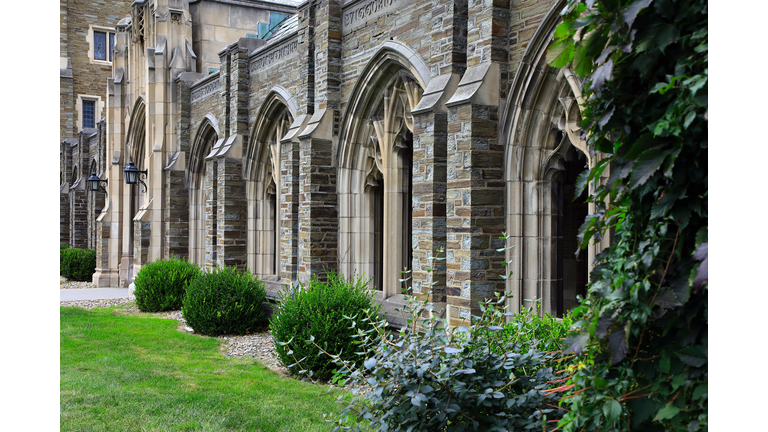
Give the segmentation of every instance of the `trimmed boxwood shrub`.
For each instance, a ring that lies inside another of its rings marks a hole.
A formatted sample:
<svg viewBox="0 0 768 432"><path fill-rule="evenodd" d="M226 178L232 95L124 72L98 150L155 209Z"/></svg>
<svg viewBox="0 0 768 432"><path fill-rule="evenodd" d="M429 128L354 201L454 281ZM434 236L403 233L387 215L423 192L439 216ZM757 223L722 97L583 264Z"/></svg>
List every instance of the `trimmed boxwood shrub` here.
<svg viewBox="0 0 768 432"><path fill-rule="evenodd" d="M197 333L215 336L225 334L236 334L240 335L261 330L266 324L266 315L262 305L266 297L266 290L263 282L246 270L239 270L234 267L220 267L210 272L204 272L190 284L185 295L182 308L183 317L191 328Z"/></svg>
<svg viewBox="0 0 768 432"><path fill-rule="evenodd" d="M306 289L291 290L280 293L280 307L271 318L270 329L276 342L276 351L282 363L294 373L302 369L313 371L313 376L325 381L331 377L336 366L330 357L317 355L318 349L307 342L312 335L315 342L327 352L340 355L345 361L357 364L361 363L364 358L357 354L359 342L354 336L358 330L350 327L350 321L344 317L351 317L357 321L358 328L372 329L372 321L377 320L380 308L374 298L374 293L367 289L368 282L359 276L348 279L332 271L327 276L327 282L319 281L316 276L310 281ZM366 309L373 320L366 320ZM301 368L295 365L297 360L301 360Z"/></svg>
<svg viewBox="0 0 768 432"><path fill-rule="evenodd" d="M92 277L95 272L96 262L96 251L88 249L66 249L62 248L60 251L60 274L70 281L79 281L88 282L92 280Z"/></svg>
<svg viewBox="0 0 768 432"><path fill-rule="evenodd" d="M154 312L180 309L188 286L200 275L201 271L198 266L187 261L174 259L153 261L143 266L134 280L136 301L139 309L146 312Z"/></svg>

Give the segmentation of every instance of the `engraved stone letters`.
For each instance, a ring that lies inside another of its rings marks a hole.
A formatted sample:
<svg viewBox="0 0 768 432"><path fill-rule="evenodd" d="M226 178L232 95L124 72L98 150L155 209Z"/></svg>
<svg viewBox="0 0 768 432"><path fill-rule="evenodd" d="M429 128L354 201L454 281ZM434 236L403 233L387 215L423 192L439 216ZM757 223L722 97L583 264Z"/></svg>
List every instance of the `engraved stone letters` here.
<svg viewBox="0 0 768 432"><path fill-rule="evenodd" d="M191 97L191 102L195 102L206 97L207 96L218 91L220 88L220 82L218 79L214 79L214 80L204 85L199 87L192 90Z"/></svg>
<svg viewBox="0 0 768 432"><path fill-rule="evenodd" d="M343 26L344 30L350 29L366 23L370 17L377 15L385 9L390 9L394 3L398 3L399 0L364 0L363 2L350 8L352 10L344 11L343 14Z"/></svg>
<svg viewBox="0 0 768 432"><path fill-rule="evenodd" d="M250 71L254 72L264 67L266 67L279 60L287 57L297 52L298 40L293 40L263 55L261 55L251 62Z"/></svg>

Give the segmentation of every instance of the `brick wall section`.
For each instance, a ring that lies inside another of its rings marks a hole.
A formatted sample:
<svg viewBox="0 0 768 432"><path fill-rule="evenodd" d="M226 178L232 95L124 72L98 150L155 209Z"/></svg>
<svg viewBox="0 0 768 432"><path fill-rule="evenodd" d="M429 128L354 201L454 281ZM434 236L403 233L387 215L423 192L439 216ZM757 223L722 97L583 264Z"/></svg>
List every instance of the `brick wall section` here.
<svg viewBox="0 0 768 432"><path fill-rule="evenodd" d="M286 280L296 280L298 269L299 237L299 196L300 192L299 173L300 144L293 142L281 143L281 174L280 217L280 278Z"/></svg>
<svg viewBox="0 0 768 432"><path fill-rule="evenodd" d="M248 127L249 113L248 107L249 97L249 60L248 56L249 52L248 48L235 46L230 51L230 115L230 135L243 135L244 142L248 142L247 138L249 133ZM245 145L242 150L245 151Z"/></svg>
<svg viewBox="0 0 768 432"><path fill-rule="evenodd" d="M436 249L445 248L446 236L446 160L447 114L429 112L414 116L413 163L412 190L413 202L412 225L412 234L416 241L413 250L414 263L413 268L413 287L414 293L428 294L431 302L438 303L445 302L445 261L430 261L428 257L435 256ZM426 285L429 279L427 269L432 269L432 281L439 282L432 286ZM440 257L446 257L444 253Z"/></svg>
<svg viewBox="0 0 768 432"><path fill-rule="evenodd" d="M247 260L246 244L247 240L247 205L245 187L245 183L242 179L242 160L233 158L220 158L217 162L217 194L219 198L217 205L217 264L221 266L236 266L241 269L245 268Z"/></svg>
<svg viewBox="0 0 768 432"><path fill-rule="evenodd" d="M70 216L69 239L69 247L86 249L88 246L88 232L87 217L88 207L86 191L80 190L70 189L69 194L69 201L70 207L69 212Z"/></svg>
<svg viewBox="0 0 768 432"><path fill-rule="evenodd" d="M333 269L338 267L337 257L338 241L338 207L336 189L337 168L331 165L332 141L313 138L302 138L300 146L300 173L299 177L300 193L300 201L298 209L299 227L299 277L309 278L316 273L320 279L325 278L324 268Z"/></svg>
<svg viewBox="0 0 768 432"><path fill-rule="evenodd" d="M73 87L73 78L61 76L60 79L60 139L63 139L76 136L75 107L75 99Z"/></svg>
<svg viewBox="0 0 768 432"><path fill-rule="evenodd" d="M61 22L62 29L60 39L60 44L66 44L66 54L62 54L70 59L74 79L72 91L74 95L83 94L101 96L103 102L106 102L106 79L111 76L111 65L92 64L88 58L89 44L86 39L90 25L112 28L123 18L130 14L131 0L68 0L66 4L66 19ZM102 118L104 113L96 113L97 118ZM65 32L67 37L62 37Z"/></svg>
<svg viewBox="0 0 768 432"><path fill-rule="evenodd" d="M507 97L506 93L510 80L507 60L509 56L508 38L510 21L510 0L469 0L467 44L467 66L471 67L490 62L498 63L500 67L500 98L503 102Z"/></svg>
<svg viewBox="0 0 768 432"><path fill-rule="evenodd" d="M494 291L504 291L504 282L500 277L503 267L504 253L495 251L503 245L498 238L504 229L504 187L502 166L504 151L497 138L498 108L494 106L484 106L469 103L449 108L449 126L447 191L447 273L447 303L453 306L450 319L452 325L462 318L459 308L464 309L464 313L478 314L477 302L490 297Z"/></svg>
<svg viewBox="0 0 768 432"><path fill-rule="evenodd" d="M217 186L218 174L218 169L216 161L206 161L205 164L206 175L204 183L205 187L205 258L205 267L211 269L215 267L217 262L218 243L217 226L218 209L217 204L217 196L218 190Z"/></svg>
<svg viewBox="0 0 768 432"><path fill-rule="evenodd" d="M302 81L307 78L302 75L303 61L307 54L299 51L298 44L299 34L267 45L258 50L249 58L250 66L249 72L250 76L248 104L249 114L249 134L252 130L257 120L257 116L270 91L277 85L281 86L290 92L296 100L299 107L297 115L305 114L306 108L306 98ZM262 66L258 60L276 50L295 42L298 49L285 57L266 66Z"/></svg>
<svg viewBox="0 0 768 432"><path fill-rule="evenodd" d="M436 0L436 5L432 12L432 43L430 49L431 76L453 73L463 74L466 69L467 57L467 0Z"/></svg>
<svg viewBox="0 0 768 432"><path fill-rule="evenodd" d="M542 21L544 17L554 3L554 0L526 0L522 1L516 0L510 0L511 11L510 15L509 40L508 68L509 72L509 85L514 77L515 72L519 69L522 58L529 43Z"/></svg>
<svg viewBox="0 0 768 432"><path fill-rule="evenodd" d="M188 204L189 194L188 190L184 187L185 181L185 172L178 170L166 170L165 175L166 189L164 211L164 218L166 238L164 244L164 256L170 256L172 255L188 259L189 255L189 208Z"/></svg>
<svg viewBox="0 0 768 432"><path fill-rule="evenodd" d="M314 114L315 92L315 47L314 34L315 8L310 6L310 2L308 2L299 10L298 17L299 21L298 40L299 64L297 68L299 72L299 90L297 100L300 114Z"/></svg>

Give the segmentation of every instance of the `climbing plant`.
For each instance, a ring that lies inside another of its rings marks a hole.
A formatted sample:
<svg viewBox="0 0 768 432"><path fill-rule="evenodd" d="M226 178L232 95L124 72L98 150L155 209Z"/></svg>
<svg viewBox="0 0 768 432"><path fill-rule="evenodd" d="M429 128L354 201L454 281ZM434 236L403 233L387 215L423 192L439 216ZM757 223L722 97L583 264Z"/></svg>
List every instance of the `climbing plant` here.
<svg viewBox="0 0 768 432"><path fill-rule="evenodd" d="M708 27L707 0L568 0L547 59L553 67L570 67L582 80L585 100L582 129L594 163L578 179L576 197L586 188L597 210L588 216L580 231L581 247L612 232L612 246L597 256L587 295L574 312L575 330L564 342L563 353L570 379L551 388L561 395L560 405L568 410L557 425L564 430L708 430L708 276L707 272L708 182Z"/></svg>

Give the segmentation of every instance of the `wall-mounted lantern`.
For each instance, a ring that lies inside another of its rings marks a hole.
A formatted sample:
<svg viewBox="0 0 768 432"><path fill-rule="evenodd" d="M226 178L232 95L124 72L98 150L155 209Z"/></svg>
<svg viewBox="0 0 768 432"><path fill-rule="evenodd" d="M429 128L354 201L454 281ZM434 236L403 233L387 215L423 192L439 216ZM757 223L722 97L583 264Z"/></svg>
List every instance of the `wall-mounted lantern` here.
<svg viewBox="0 0 768 432"><path fill-rule="evenodd" d="M96 192L100 190L105 193L107 193L105 188L101 183L107 184L109 180L102 180L97 176L95 172L87 179L87 186L88 190L92 192Z"/></svg>
<svg viewBox="0 0 768 432"><path fill-rule="evenodd" d="M136 168L134 162L130 161L128 166L124 170L124 175L125 183L129 185L134 185L140 183L143 185L145 194L147 191L147 187L145 183L141 180L141 176L144 176L146 178L148 170L141 171Z"/></svg>

